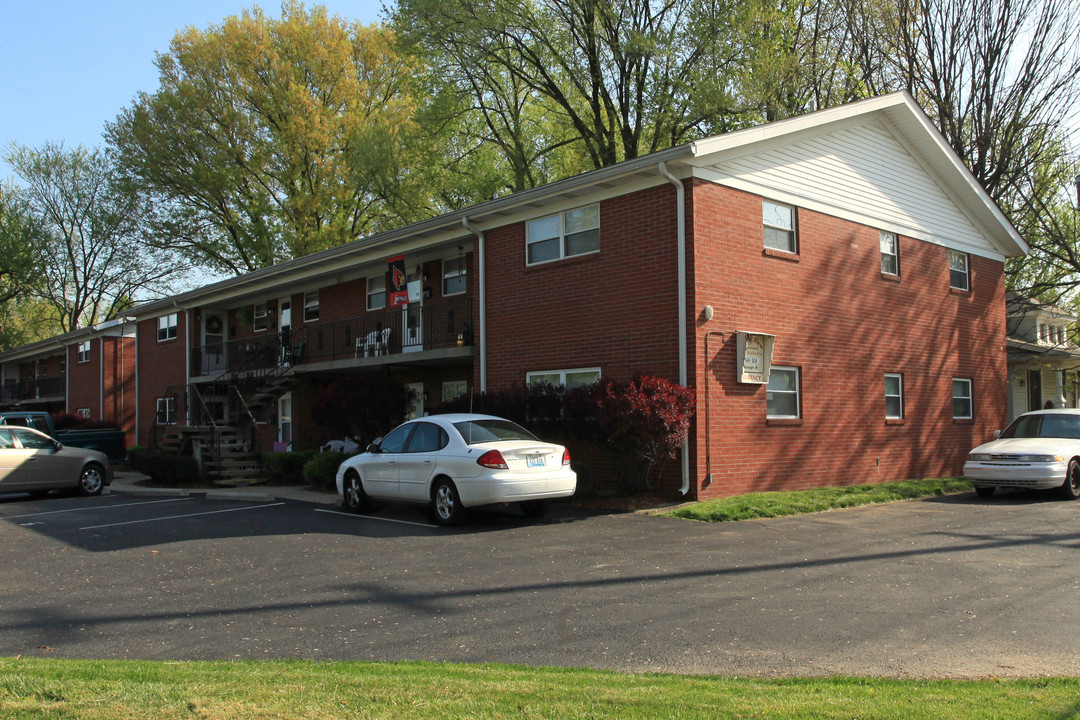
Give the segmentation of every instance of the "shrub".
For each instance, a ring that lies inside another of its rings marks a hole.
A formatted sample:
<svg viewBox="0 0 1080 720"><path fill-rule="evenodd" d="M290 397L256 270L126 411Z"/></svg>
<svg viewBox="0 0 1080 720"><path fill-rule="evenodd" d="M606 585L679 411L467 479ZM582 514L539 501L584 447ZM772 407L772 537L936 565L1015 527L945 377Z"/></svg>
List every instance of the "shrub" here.
<svg viewBox="0 0 1080 720"><path fill-rule="evenodd" d="M319 454L318 451L296 451L292 452L271 453L262 456L262 462L264 473L271 484L286 485L297 485L303 482L303 470L304 466L312 456Z"/></svg>
<svg viewBox="0 0 1080 720"><path fill-rule="evenodd" d="M53 425L57 431L74 430L105 429L119 429L119 426L112 422L90 420L78 415L67 413L60 413L52 416Z"/></svg>
<svg viewBox="0 0 1080 720"><path fill-rule="evenodd" d="M320 452L313 454L303 467L302 475L305 483L317 487L336 491L336 472L340 464L350 455L345 453L337 452Z"/></svg>
<svg viewBox="0 0 1080 720"><path fill-rule="evenodd" d="M342 374L334 377L315 393L312 405L313 415L323 427L330 429L337 437L348 436L353 437L360 447L365 447L376 438L383 435L406 419L415 399L415 392L399 382L381 377L352 374Z"/></svg>
<svg viewBox="0 0 1080 720"><path fill-rule="evenodd" d="M132 448L128 453L128 464L137 472L149 476L154 483L171 487L197 486L201 479L198 465L193 457L173 454L156 452L145 448Z"/></svg>

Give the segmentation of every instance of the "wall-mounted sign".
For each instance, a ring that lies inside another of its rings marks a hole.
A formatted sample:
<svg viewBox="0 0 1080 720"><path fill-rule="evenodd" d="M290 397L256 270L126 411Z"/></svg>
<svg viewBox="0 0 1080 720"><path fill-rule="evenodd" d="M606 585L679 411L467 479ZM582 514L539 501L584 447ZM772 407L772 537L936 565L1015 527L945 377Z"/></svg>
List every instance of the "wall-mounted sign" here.
<svg viewBox="0 0 1080 720"><path fill-rule="evenodd" d="M767 384L769 380L775 336L763 333L737 332L737 362L738 382L749 384Z"/></svg>
<svg viewBox="0 0 1080 720"><path fill-rule="evenodd" d="M405 271L404 255L393 257L388 260L389 272L391 285L389 294L390 306L396 306L400 304L407 304L409 301L408 286L408 280Z"/></svg>

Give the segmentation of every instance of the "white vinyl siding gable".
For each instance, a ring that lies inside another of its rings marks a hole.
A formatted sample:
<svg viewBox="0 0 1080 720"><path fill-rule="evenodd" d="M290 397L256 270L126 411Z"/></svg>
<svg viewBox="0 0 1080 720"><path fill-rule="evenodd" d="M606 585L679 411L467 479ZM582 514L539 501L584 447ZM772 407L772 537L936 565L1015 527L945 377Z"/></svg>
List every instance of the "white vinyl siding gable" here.
<svg viewBox="0 0 1080 720"><path fill-rule="evenodd" d="M1003 259L1001 254L951 199L948 188L942 186L882 123L876 122L853 126L753 153L753 147L742 149L743 154L719 161L697 172L705 179L804 208L871 226L884 227L892 232L996 259Z"/></svg>

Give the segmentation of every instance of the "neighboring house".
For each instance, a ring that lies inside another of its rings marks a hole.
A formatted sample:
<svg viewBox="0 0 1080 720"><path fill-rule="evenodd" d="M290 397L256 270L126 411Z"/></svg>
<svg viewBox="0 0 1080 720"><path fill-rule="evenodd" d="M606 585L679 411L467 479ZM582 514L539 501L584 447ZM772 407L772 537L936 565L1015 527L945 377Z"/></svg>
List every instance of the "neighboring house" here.
<svg viewBox="0 0 1080 720"><path fill-rule="evenodd" d="M894 94L683 145L364 239L135 308L136 412L129 424L139 444L166 445L197 454L213 472L226 472L221 455L275 447L314 448L344 433L321 425L311 408L316 393L341 374L375 373L418 389L417 415L450 397L539 381L573 385L649 372L697 389L697 418L681 461L665 476L669 493L701 498L751 491L958 474L967 451L1004 425L1007 414L1003 260L1026 252L1026 245L908 95ZM73 334L0 355L5 378L24 378L24 364L68 348L68 368L81 335Z"/></svg>
<svg viewBox="0 0 1080 720"><path fill-rule="evenodd" d="M1069 335L1069 330L1078 318L1056 307L1038 303L1010 294L1007 299L1009 407L1011 419L1026 411L1055 407L1078 408L1078 388L1080 384L1080 348Z"/></svg>

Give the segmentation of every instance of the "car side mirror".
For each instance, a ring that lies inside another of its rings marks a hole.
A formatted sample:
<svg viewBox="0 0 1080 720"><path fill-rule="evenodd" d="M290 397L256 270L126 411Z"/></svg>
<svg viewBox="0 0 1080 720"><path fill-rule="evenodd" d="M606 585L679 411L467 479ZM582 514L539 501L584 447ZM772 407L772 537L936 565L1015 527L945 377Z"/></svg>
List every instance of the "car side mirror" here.
<svg viewBox="0 0 1080 720"><path fill-rule="evenodd" d="M53 439L53 448L56 452L57 451L61 450L63 447L62 442L56 439Z"/></svg>
<svg viewBox="0 0 1080 720"><path fill-rule="evenodd" d="M377 453L381 450L377 441L372 443L367 446L366 452L371 453Z"/></svg>

